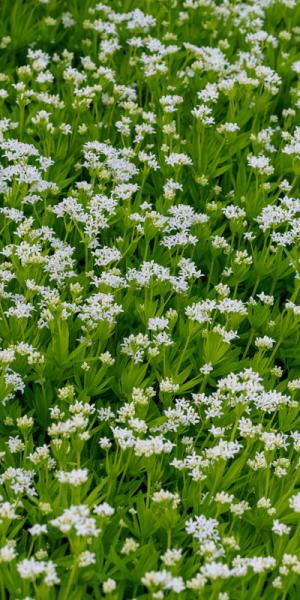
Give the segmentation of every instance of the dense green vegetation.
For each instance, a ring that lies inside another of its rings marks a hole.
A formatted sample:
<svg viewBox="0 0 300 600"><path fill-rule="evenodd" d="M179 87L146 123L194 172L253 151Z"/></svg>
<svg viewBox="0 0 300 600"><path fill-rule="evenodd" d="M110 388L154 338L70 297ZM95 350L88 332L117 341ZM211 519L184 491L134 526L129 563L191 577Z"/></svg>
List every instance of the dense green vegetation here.
<svg viewBox="0 0 300 600"><path fill-rule="evenodd" d="M143 600L249 600L298 600L300 581L300 326L300 217L300 3L296 0L104 0L1 0L0 5L0 483L0 600Z"/></svg>

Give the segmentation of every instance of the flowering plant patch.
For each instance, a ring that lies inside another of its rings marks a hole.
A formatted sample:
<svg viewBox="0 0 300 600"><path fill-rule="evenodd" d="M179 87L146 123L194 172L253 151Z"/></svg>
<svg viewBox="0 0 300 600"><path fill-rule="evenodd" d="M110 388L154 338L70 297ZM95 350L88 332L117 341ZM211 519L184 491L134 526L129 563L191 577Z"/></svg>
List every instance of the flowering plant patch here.
<svg viewBox="0 0 300 600"><path fill-rule="evenodd" d="M300 194L300 3L296 0L73 0L1 0L0 13L0 600L163 600L258 600L298 600L300 584Z"/></svg>

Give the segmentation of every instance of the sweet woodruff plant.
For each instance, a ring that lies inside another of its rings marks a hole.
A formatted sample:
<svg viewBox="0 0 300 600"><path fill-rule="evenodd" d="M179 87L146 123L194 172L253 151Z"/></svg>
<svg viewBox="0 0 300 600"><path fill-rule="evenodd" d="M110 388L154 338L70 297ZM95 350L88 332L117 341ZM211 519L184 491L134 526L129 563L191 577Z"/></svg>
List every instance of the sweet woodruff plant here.
<svg viewBox="0 0 300 600"><path fill-rule="evenodd" d="M299 246L300 230L300 3L296 0L83 0L1 0L0 5L0 571L0 600L259 600L298 600L300 585L300 257Z"/></svg>

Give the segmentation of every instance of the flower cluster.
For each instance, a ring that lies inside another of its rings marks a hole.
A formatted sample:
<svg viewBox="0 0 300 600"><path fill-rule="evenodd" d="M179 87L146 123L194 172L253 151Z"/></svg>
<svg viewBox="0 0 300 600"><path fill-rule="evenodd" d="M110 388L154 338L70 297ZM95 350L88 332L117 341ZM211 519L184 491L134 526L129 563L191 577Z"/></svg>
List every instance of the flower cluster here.
<svg viewBox="0 0 300 600"><path fill-rule="evenodd" d="M145 0L74 0L65 3L52 0L2 0L0 31L0 420L0 597L15 600L139 600L197 600L298 599L300 584L299 514L300 510L300 305L300 119L299 2L295 0Z"/></svg>

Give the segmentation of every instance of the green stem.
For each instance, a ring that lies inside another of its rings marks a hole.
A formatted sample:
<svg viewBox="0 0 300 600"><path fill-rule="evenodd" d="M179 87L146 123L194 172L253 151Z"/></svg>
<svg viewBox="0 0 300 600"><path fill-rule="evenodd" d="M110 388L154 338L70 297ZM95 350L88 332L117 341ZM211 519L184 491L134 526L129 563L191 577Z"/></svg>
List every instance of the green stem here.
<svg viewBox="0 0 300 600"><path fill-rule="evenodd" d="M69 597L72 586L76 575L76 563L74 563L71 570L65 591L64 595L63 595L61 600L67 600Z"/></svg>
<svg viewBox="0 0 300 600"><path fill-rule="evenodd" d="M151 491L151 475L149 471L147 473L147 491L146 502L146 506L148 509L150 505Z"/></svg>

